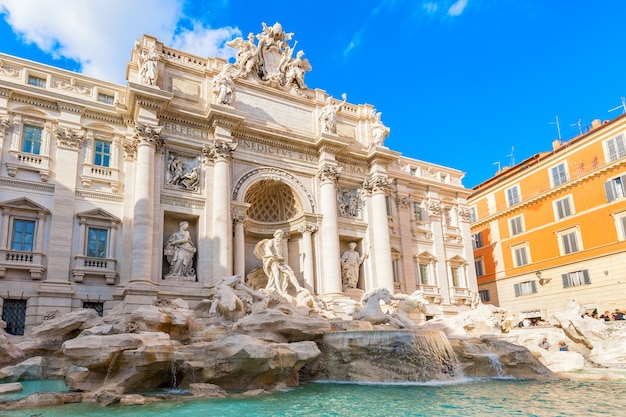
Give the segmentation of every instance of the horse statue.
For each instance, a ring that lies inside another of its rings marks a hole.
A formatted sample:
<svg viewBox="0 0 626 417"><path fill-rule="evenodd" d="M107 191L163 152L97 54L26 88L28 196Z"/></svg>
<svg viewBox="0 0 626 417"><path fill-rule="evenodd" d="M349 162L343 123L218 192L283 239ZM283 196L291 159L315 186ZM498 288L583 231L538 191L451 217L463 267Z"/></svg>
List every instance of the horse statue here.
<svg viewBox="0 0 626 417"><path fill-rule="evenodd" d="M391 304L393 298L389 290L385 288L376 288L364 294L361 299L362 307L357 307L351 316L356 320L361 320L368 321L374 325L391 323L396 325L399 327L405 327L404 323L396 319L393 315L387 314L382 311L380 302L381 300L386 304Z"/></svg>
<svg viewBox="0 0 626 417"><path fill-rule="evenodd" d="M410 314L416 309L423 314L427 314L427 307L430 303L424 298L424 294L422 290L417 290L410 294L396 294L392 296L392 300L398 300L396 309L393 316L405 325L401 327L411 327L416 325L414 321L410 318Z"/></svg>

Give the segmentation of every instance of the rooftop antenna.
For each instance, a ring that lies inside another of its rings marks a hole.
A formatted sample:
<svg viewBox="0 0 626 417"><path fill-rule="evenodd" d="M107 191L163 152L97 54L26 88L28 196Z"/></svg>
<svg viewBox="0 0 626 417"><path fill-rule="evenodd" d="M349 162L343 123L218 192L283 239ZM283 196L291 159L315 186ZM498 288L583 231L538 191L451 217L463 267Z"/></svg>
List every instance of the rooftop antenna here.
<svg viewBox="0 0 626 417"><path fill-rule="evenodd" d="M579 131L579 133L581 136L583 132L582 131L581 122L581 118L579 117L578 117L577 122L573 124L568 125L571 126L577 126Z"/></svg>
<svg viewBox="0 0 626 417"><path fill-rule="evenodd" d="M558 139L561 140L561 136L560 125L558 115L556 115L555 122L549 122L549 124L556 124L557 127Z"/></svg>
<svg viewBox="0 0 626 417"><path fill-rule="evenodd" d="M495 173L499 173L501 170L501 166L499 161L495 162L494 161L493 165L497 165L498 169L497 167L497 172Z"/></svg>
<svg viewBox="0 0 626 417"><path fill-rule="evenodd" d="M622 114L626 113L626 98L622 96L621 99L622 104L621 105L607 111L609 112L622 108Z"/></svg>
<svg viewBox="0 0 626 417"><path fill-rule="evenodd" d="M515 165L514 154L514 146L512 146L511 153L508 155L506 156L510 157L510 167L513 167Z"/></svg>

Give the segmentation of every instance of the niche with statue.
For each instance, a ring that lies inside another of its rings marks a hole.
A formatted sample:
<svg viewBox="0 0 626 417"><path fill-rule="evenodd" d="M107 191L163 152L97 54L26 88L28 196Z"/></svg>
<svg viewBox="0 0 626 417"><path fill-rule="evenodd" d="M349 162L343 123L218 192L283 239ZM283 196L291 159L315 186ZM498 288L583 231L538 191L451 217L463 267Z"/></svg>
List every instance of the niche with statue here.
<svg viewBox="0 0 626 417"><path fill-rule="evenodd" d="M174 213L166 214L164 221L163 268L163 278L167 280L174 280L197 281L196 267L197 257L197 218L182 216Z"/></svg>

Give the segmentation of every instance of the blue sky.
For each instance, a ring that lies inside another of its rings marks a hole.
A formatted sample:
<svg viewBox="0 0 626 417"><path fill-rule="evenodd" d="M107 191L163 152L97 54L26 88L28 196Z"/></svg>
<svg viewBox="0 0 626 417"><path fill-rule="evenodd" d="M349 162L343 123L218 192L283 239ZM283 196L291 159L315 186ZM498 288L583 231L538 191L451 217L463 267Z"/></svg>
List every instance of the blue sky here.
<svg viewBox="0 0 626 417"><path fill-rule="evenodd" d="M470 188L495 175L497 168L518 163L538 152L550 150L559 133L555 122L558 115L562 141L573 138L583 129L594 119L609 120L621 114L622 99L626 94L626 48L623 40L626 3L622 0L442 0L277 1L209 0L0 0L0 52L84 73L104 80L125 84L125 68L135 41L145 33L155 36L166 45L204 57L212 56L231 57L236 53L224 44L235 37L263 31L261 24L280 22L286 32L291 32L313 67L305 76L307 87L323 89L338 99L345 92L349 102L373 104L392 131L384 144L410 157L465 171L464 185Z"/></svg>

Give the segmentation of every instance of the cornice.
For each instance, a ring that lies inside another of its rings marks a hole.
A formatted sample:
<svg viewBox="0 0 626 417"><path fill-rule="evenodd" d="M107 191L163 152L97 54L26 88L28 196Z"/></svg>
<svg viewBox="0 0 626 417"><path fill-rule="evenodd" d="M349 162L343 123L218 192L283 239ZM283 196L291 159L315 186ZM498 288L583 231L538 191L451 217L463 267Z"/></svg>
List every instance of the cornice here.
<svg viewBox="0 0 626 417"><path fill-rule="evenodd" d="M9 100L17 102L24 104L31 105L57 111L59 110L58 103L53 101L47 100L42 99L15 93L9 95Z"/></svg>
<svg viewBox="0 0 626 417"><path fill-rule="evenodd" d="M0 178L0 185L6 186L14 188L19 188L31 190L47 192L48 193L54 193L55 186L50 184L46 184L30 182L18 180L14 180L5 178Z"/></svg>
<svg viewBox="0 0 626 417"><path fill-rule="evenodd" d="M122 126L127 124L123 117L117 116L95 111L90 110L86 110L83 114L83 118L87 118L97 120L106 123L114 124L118 125L122 125Z"/></svg>
<svg viewBox="0 0 626 417"><path fill-rule="evenodd" d="M75 193L77 197L89 198L94 199L109 201L121 203L124 200L123 195L110 193L86 190L81 189L77 189Z"/></svg>

